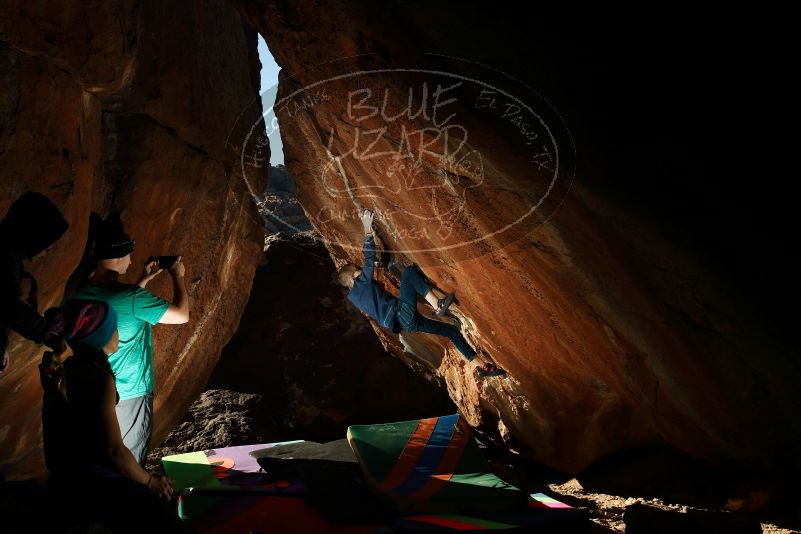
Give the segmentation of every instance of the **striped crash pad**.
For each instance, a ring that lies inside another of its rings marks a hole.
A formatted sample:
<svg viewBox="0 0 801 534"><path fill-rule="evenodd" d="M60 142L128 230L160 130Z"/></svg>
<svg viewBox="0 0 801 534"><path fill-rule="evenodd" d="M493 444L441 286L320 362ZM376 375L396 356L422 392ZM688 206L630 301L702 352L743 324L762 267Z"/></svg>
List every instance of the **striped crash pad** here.
<svg viewBox="0 0 801 534"><path fill-rule="evenodd" d="M568 523L580 524L587 520L585 510L576 509L542 493L535 493L530 495L527 509L472 515L449 514L405 516L396 521L393 530L397 533L424 531L455 531L474 530L491 531L495 530L537 532L537 527L546 528L559 523L560 531Z"/></svg>
<svg viewBox="0 0 801 534"><path fill-rule="evenodd" d="M368 484L372 491L402 514L491 512L525 508L527 496L519 489L503 481L491 472L474 439L466 422L458 414L449 416L387 424L350 426L346 435L359 462Z"/></svg>

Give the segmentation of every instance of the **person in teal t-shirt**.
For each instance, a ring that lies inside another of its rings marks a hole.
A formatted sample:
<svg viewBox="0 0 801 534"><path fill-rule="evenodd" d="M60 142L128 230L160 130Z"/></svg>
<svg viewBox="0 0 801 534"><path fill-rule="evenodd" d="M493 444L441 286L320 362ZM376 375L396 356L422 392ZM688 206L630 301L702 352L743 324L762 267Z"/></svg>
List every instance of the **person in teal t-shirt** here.
<svg viewBox="0 0 801 534"><path fill-rule="evenodd" d="M110 281L100 284L88 283L79 290L74 298L104 301L114 308L119 319L120 344L118 351L112 354L109 359L116 378L116 385L122 401L147 395L153 392L153 357L152 326L159 322L170 305L168 301L154 295L147 290L136 285L125 284L115 281Z"/></svg>
<svg viewBox="0 0 801 534"><path fill-rule="evenodd" d="M142 275L135 285L119 282L119 277L127 272L135 242L125 233L118 212L109 216L100 227L94 244L95 271L86 283L78 289L73 298L106 301L118 315L119 349L108 358L116 379L116 385L120 398L116 411L124 443L142 465L146 459L152 427L154 379L152 326L156 324L183 324L189 319L189 301L184 282L185 268L180 256L167 269L173 279L174 303L153 295L144 286L162 271L157 261L147 261Z"/></svg>

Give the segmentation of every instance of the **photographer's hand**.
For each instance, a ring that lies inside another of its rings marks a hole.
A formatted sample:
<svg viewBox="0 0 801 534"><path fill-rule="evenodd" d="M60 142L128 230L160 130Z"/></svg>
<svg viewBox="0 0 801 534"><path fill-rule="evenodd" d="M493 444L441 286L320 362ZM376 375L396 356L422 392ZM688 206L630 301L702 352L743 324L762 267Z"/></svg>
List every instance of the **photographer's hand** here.
<svg viewBox="0 0 801 534"><path fill-rule="evenodd" d="M184 280L186 268L180 255L168 270L173 280L173 302L159 321L159 323L166 324L181 324L186 323L189 319L189 299Z"/></svg>
<svg viewBox="0 0 801 534"><path fill-rule="evenodd" d="M170 274L175 278L176 277L183 278L185 275L185 266L182 260L182 256L178 256L175 261L169 269Z"/></svg>
<svg viewBox="0 0 801 534"><path fill-rule="evenodd" d="M154 278L164 270L159 267L159 261L153 258L149 258L146 262L144 266L142 275L139 279L136 284L142 288L145 288L148 282Z"/></svg>

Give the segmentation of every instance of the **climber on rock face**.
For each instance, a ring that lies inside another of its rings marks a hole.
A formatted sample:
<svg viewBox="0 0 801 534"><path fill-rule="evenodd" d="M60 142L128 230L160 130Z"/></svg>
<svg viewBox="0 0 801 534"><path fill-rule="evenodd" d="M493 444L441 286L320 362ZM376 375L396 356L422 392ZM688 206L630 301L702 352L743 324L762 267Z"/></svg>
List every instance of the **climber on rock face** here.
<svg viewBox="0 0 801 534"><path fill-rule="evenodd" d="M348 298L357 308L377 321L379 325L396 333L405 332L421 332L448 337L454 345L467 360L476 362L479 375L486 377L504 375L504 371L500 369L482 353L477 353L468 343L458 328L447 323L433 320L423 316L417 310L417 296L421 295L435 311L437 316L443 316L454 299L454 294L445 294L444 299L438 299L430 286L415 268L406 268L401 276L399 298L394 297L384 290L382 286L373 280L374 263L376 259L373 229L373 213L369 210L363 210L361 216L364 232L364 269L359 269L353 265L347 265L339 270L339 281L344 286L350 288Z"/></svg>
<svg viewBox="0 0 801 534"><path fill-rule="evenodd" d="M12 329L24 337L37 343L44 343L54 348L61 343L52 315L46 312L43 317L38 312L36 302L36 283L32 276L25 272L23 261L32 259L53 245L67 230L68 224L56 206L46 196L33 192L28 192L20 196L10 207L5 217L0 223L0 374L8 366L10 357L7 351L8 329Z"/></svg>
<svg viewBox="0 0 801 534"><path fill-rule="evenodd" d="M135 242L125 233L118 213L114 213L101 223L94 244L95 272L78 290L72 298L106 301L116 312L119 319L119 349L109 357L109 361L116 377L116 383L120 398L116 411L124 442L141 464L145 460L152 428L154 379L153 366L153 341L151 327L156 324L183 324L189 320L189 300L184 281L185 268L180 256L170 258L170 264L160 266L159 261L150 259L146 262L141 276L136 284L125 284L118 281L130 265ZM164 270L168 270L173 280L174 304L145 290L147 283Z"/></svg>

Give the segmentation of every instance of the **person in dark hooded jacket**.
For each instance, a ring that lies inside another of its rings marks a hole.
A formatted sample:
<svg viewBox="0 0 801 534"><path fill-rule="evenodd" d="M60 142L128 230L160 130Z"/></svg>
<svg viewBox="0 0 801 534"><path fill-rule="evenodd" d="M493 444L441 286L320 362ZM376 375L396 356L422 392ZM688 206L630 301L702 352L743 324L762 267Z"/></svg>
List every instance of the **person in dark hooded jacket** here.
<svg viewBox="0 0 801 534"><path fill-rule="evenodd" d="M68 224L56 206L44 195L34 192L26 192L12 203L5 217L0 223L0 356L0 373L7 367L10 359L7 350L9 329L36 343L57 344L58 337L54 333L59 329L54 323L58 315L47 313L42 317L36 307L36 282L31 275L25 272L23 261L32 259L56 242L67 230ZM30 287L25 296L21 294L22 279L28 279Z"/></svg>

